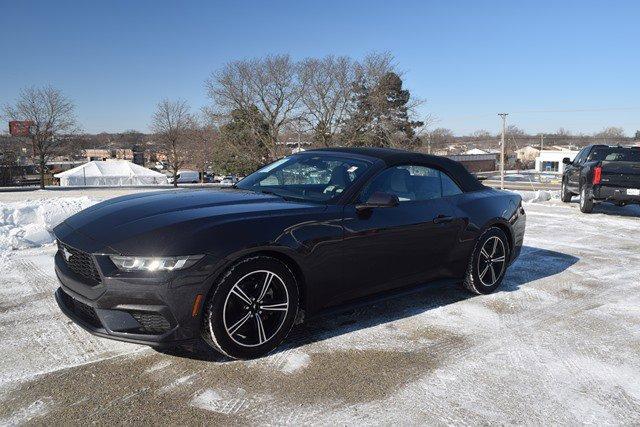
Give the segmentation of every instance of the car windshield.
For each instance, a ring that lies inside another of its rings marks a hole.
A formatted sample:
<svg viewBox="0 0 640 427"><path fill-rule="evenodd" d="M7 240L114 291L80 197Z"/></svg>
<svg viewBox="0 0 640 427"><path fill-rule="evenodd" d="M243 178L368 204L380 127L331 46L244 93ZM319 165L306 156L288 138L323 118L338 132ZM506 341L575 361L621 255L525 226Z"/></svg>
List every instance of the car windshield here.
<svg viewBox="0 0 640 427"><path fill-rule="evenodd" d="M617 161L640 162L640 149L636 149L620 147L614 148L605 147L601 148L595 148L589 156L589 161Z"/></svg>
<svg viewBox="0 0 640 427"><path fill-rule="evenodd" d="M357 178L361 176L370 165L367 161L332 155L316 153L295 155L281 159L267 166L248 176L237 184L237 188L280 196L286 199L320 203L326 203L338 197L348 189Z"/></svg>

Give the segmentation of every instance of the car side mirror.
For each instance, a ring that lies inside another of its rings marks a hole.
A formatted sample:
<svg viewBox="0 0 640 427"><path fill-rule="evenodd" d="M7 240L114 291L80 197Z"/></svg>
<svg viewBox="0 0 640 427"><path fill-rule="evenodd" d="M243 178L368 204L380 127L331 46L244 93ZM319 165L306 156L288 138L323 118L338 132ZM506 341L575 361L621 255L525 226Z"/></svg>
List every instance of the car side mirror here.
<svg viewBox="0 0 640 427"><path fill-rule="evenodd" d="M382 192L374 192L368 199L366 202L367 203L356 205L356 210L361 211L370 209L375 208L386 208L395 207L399 205L399 200L396 195Z"/></svg>
<svg viewBox="0 0 640 427"><path fill-rule="evenodd" d="M570 158L566 157L562 159L562 163L565 164L569 165L572 164L572 160L571 162Z"/></svg>

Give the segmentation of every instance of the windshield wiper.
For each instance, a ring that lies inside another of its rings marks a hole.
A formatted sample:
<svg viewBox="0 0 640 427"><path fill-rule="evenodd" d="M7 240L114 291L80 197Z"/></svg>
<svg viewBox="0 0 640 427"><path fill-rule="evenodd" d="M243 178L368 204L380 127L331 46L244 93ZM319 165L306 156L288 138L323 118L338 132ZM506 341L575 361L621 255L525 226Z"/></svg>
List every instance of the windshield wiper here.
<svg viewBox="0 0 640 427"><path fill-rule="evenodd" d="M261 192L260 193L269 195L273 195L281 198L285 200L287 200L287 198L286 197L271 190L263 189L257 191Z"/></svg>
<svg viewBox="0 0 640 427"><path fill-rule="evenodd" d="M298 202L305 201L304 199L295 197L293 196L285 196L274 191L272 190L262 189L260 190L256 190L263 194L272 195L279 197L286 201L291 201Z"/></svg>

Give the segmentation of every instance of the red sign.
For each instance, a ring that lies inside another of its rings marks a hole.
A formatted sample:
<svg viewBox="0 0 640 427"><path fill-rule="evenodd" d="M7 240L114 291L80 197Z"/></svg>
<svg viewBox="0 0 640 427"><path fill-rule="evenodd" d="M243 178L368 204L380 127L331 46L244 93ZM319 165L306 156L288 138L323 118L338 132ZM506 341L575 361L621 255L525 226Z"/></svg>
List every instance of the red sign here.
<svg viewBox="0 0 640 427"><path fill-rule="evenodd" d="M9 121L9 127L10 135L16 137L28 137L30 134L29 130L32 125L34 125L34 121Z"/></svg>

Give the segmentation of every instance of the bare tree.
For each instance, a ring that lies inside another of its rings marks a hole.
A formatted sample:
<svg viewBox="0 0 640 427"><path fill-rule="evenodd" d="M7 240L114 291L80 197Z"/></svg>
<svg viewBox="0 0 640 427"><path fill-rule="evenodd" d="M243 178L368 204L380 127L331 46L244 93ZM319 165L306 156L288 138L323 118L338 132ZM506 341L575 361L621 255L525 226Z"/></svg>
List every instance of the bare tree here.
<svg viewBox="0 0 640 427"><path fill-rule="evenodd" d="M194 137L195 121L190 112L190 108L186 101L182 100L170 100L165 98L158 103L152 119L151 129L156 134L160 148L166 154L169 165L173 175L173 184L177 187L177 175L178 171L185 163L188 158L188 147L189 143Z"/></svg>
<svg viewBox="0 0 640 427"><path fill-rule="evenodd" d="M484 129L480 129L475 131L471 133L471 137L475 139L482 140L492 140L494 137L490 132Z"/></svg>
<svg viewBox="0 0 640 427"><path fill-rule="evenodd" d="M389 52L372 52L368 54L360 61L355 64L356 81L360 81L365 85L369 87L373 87L378 84L380 79L387 74L393 72L402 77L403 73L397 70L397 66L394 56Z"/></svg>
<svg viewBox="0 0 640 427"><path fill-rule="evenodd" d="M233 111L238 110L249 112L255 109L258 114L249 114L255 118L256 136L264 139L263 143L268 148L271 157L276 157L277 143L281 128L296 116L295 110L299 105L305 82L300 81L296 65L288 55L272 55L264 58L231 62L227 64L220 70L213 73L205 83L209 97L212 99L220 113L230 116ZM268 131L264 136L257 130L263 123L267 123Z"/></svg>
<svg viewBox="0 0 640 427"><path fill-rule="evenodd" d="M450 129L444 128L437 128L429 132L429 137L433 148L442 150L447 148L448 144L453 144L455 141L455 137L453 133Z"/></svg>
<svg viewBox="0 0 640 427"><path fill-rule="evenodd" d="M76 120L74 103L59 90L50 86L30 87L22 89L14 105L5 105L3 109L4 115L13 120L31 121L30 137L33 147L34 162L38 165L40 176L40 187L45 189L45 175L47 162L53 157L59 153L64 141L59 137L74 133L78 130Z"/></svg>
<svg viewBox="0 0 640 427"><path fill-rule="evenodd" d="M527 136L527 132L515 125L508 125L506 131L507 134L512 137L520 137ZM499 133L498 136L500 135Z"/></svg>
<svg viewBox="0 0 640 427"><path fill-rule="evenodd" d="M204 182L206 172L214 166L215 151L214 150L219 144L220 135L218 129L210 122L205 124L198 124L193 131L193 137L188 146L188 161L194 165L201 174L201 182Z"/></svg>
<svg viewBox="0 0 640 427"><path fill-rule="evenodd" d="M420 139L423 144L426 143L427 147L427 153L431 155L432 147L432 143L431 134L433 126L441 120L436 116L428 112L421 121L422 125L416 129L416 137Z"/></svg>
<svg viewBox="0 0 640 427"><path fill-rule="evenodd" d="M306 83L301 99L304 105L308 123L313 128L315 140L327 147L331 145L345 119L351 97L351 90L355 77L355 65L349 57L335 57L331 55L321 59L309 58L301 62L299 69L300 80Z"/></svg>
<svg viewBox="0 0 640 427"><path fill-rule="evenodd" d="M569 137L573 134L571 132L563 127L560 127L554 134L560 137Z"/></svg>
<svg viewBox="0 0 640 427"><path fill-rule="evenodd" d="M616 142L625 138L626 136L623 128L619 127L607 127L601 131L594 134L594 137L601 140L606 143Z"/></svg>

